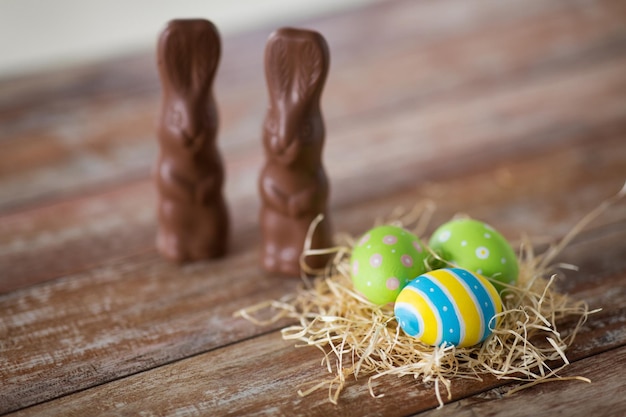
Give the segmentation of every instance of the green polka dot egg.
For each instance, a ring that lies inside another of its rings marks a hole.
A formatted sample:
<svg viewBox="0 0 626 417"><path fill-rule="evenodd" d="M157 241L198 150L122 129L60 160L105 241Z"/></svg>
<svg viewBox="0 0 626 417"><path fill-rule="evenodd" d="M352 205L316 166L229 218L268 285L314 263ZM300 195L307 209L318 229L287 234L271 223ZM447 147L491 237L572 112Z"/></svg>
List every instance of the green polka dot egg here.
<svg viewBox="0 0 626 417"><path fill-rule="evenodd" d="M353 249L351 260L351 266L352 278L355 289L371 302L380 305L394 302L400 291L414 278L426 272L425 260L427 253L422 246L417 236L402 228L389 225L372 228L360 238Z"/></svg>
<svg viewBox="0 0 626 417"><path fill-rule="evenodd" d="M516 284L519 270L516 256L512 248L503 236L492 227L480 221L469 219L457 219L444 224L437 229L431 237L429 244L432 250L439 254L443 259L451 264L494 279L500 282L512 285ZM505 288L494 281L497 290L501 291Z"/></svg>

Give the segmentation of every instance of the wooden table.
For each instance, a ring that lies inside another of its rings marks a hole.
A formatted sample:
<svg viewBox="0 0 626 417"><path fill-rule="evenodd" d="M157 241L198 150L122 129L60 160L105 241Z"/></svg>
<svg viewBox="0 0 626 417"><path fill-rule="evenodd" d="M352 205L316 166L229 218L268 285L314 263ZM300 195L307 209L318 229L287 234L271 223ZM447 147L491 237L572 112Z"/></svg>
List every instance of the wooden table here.
<svg viewBox="0 0 626 417"><path fill-rule="evenodd" d="M169 415L388 415L626 415L626 213L624 201L613 206L581 233L558 259L580 266L559 279L558 289L603 311L591 316L567 354L571 364L562 374L588 376L592 384L568 381L539 385L498 400L502 391L519 384L488 377L481 382L453 381L453 400L438 411L433 389L409 378L382 378L376 388L385 397L371 398L365 377L349 383L336 406L329 403L326 389L302 398L295 393L302 384L328 376L317 349L298 348L281 339L279 331L289 320L262 328L232 315L239 309L293 292L300 280L270 276L260 271L257 178L262 162L260 128L267 101L262 68L263 47L271 28L225 38L216 89L221 118L219 142L227 167L226 193L234 222L232 248L227 259L178 267L161 260L155 250L155 189L149 174L156 155L155 120L160 98L153 51L112 61L0 81L0 412L15 415ZM322 101L328 133L324 158L332 186L331 211L337 231L359 234L398 206L410 207L424 198L434 201L438 207L429 231L459 211L491 223L513 242L525 234L538 246L560 238L597 204L618 192L626 178L626 3L622 0L427 0L381 1L361 9L303 22L282 22L319 30L328 39L333 63Z"/></svg>

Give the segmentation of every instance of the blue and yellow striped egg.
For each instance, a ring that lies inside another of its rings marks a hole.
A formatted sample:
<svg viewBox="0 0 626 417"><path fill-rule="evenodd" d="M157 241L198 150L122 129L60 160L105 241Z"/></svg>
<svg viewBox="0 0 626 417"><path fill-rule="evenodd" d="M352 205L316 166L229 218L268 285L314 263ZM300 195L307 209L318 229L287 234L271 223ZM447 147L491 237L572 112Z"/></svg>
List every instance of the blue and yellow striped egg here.
<svg viewBox="0 0 626 417"><path fill-rule="evenodd" d="M447 268L432 271L421 275L405 286L399 294L395 303L395 315L401 328L409 335L413 336L428 345L439 346L445 343L461 347L473 346L485 340L491 333L497 324L496 314L502 312L502 302L495 288L485 277L461 268Z"/></svg>

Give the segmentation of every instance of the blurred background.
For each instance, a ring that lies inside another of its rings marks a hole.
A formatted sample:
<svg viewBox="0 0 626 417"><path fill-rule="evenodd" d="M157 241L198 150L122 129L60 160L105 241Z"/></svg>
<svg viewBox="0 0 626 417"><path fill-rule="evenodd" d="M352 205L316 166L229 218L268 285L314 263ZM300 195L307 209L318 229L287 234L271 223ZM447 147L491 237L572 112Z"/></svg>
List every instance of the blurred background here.
<svg viewBox="0 0 626 417"><path fill-rule="evenodd" d="M174 1L124 0L95 1L71 0L41 1L36 0L0 0L0 77L15 75L67 66L81 62L99 60L118 55L123 55L152 48L157 34L167 21L175 17L205 17L217 23L222 36L270 25L275 22L291 19L295 21L372 2L374 0L300 0L296 1L280 0L181 0Z"/></svg>

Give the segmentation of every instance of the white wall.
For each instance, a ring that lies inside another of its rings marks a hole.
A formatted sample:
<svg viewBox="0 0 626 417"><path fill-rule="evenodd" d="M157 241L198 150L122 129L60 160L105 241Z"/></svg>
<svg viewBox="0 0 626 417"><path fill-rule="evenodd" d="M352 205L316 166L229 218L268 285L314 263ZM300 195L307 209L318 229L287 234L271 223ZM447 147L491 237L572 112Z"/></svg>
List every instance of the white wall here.
<svg viewBox="0 0 626 417"><path fill-rule="evenodd" d="M373 0L156 0L0 0L0 77L72 64L81 61L99 59L153 47L157 35L167 21L173 18L194 17L205 17L215 22L223 36L236 32L268 24L279 18L302 18L368 3Z"/></svg>

